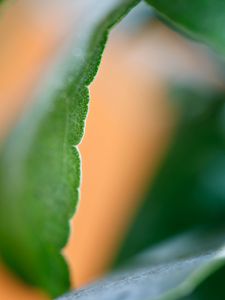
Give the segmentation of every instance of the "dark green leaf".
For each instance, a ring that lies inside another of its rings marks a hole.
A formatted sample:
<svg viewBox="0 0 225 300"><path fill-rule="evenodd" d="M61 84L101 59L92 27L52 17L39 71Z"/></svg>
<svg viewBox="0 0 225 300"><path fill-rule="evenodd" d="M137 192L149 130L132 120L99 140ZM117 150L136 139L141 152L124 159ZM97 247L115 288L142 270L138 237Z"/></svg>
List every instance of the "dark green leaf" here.
<svg viewBox="0 0 225 300"><path fill-rule="evenodd" d="M225 1L221 0L216 0L212 1L206 0L197 0L193 1L183 0L175 0L171 2L170 0L146 0L149 4L153 6L162 16L182 30L198 40L206 43L212 46L216 49L223 54L225 54L225 32L224 28L225 20Z"/></svg>
<svg viewBox="0 0 225 300"><path fill-rule="evenodd" d="M142 250L169 237L182 232L191 228L217 226L225 222L225 188L224 184L225 176L225 124L224 120L225 104L225 93L215 92L204 87L203 89L177 89L173 97L177 99L177 111L180 106L180 120L176 130L169 150L154 180L151 185L131 227L128 232L116 261L117 265Z"/></svg>
<svg viewBox="0 0 225 300"><path fill-rule="evenodd" d="M84 124L88 108L89 96L87 87L91 82L96 74L107 37L109 29L139 1L137 0L117 0L97 1L93 0L85 1L76 1L76 13L78 17L74 25L76 29L76 34L68 50L57 62L43 81L38 92L33 98L24 116L1 147L0 161L0 252L2 257L11 268L28 282L41 288L50 294L56 296L69 289L69 274L67 265L61 253L62 248L66 245L69 234L69 222L75 210L79 196L80 176L80 158L76 146L81 140L84 130Z"/></svg>
<svg viewBox="0 0 225 300"><path fill-rule="evenodd" d="M179 300L218 300L225 299L225 290L224 285L225 271L225 267L223 267L212 274L204 281L200 284L194 292L194 293L188 296L184 297L183 297Z"/></svg>
<svg viewBox="0 0 225 300"><path fill-rule="evenodd" d="M201 288L201 283L214 273L218 271L225 273L225 253L224 228L220 233L210 232L205 233L201 232L185 235L177 239L167 242L140 255L120 270L114 273L104 280L83 289L76 291L61 298L58 300L73 300L77 299L84 300L173 300L181 299L186 296L196 296L195 291L200 284L198 291L205 292ZM221 280L221 283L221 289L225 286ZM213 289L216 295L217 290ZM190 298L199 300L200 298ZM224 298L214 298L218 300ZM210 284L214 283L209 280Z"/></svg>

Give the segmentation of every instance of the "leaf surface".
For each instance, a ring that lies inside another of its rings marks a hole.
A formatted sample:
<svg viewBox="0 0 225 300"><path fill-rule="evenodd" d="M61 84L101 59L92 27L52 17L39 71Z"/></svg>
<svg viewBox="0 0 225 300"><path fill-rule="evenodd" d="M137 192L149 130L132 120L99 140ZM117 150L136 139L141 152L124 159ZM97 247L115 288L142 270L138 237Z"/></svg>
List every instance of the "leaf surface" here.
<svg viewBox="0 0 225 300"><path fill-rule="evenodd" d="M76 32L46 73L39 85L39 89L35 92L25 113L11 133L1 146L0 158L0 253L5 262L26 281L43 289L53 296L57 296L68 290L70 285L68 268L61 252L67 241L69 234L69 221L73 215L79 198L80 175L80 157L76 147L80 142L83 135L89 100L88 86L95 76L107 38L109 29L136 4L138 0L109 0L105 1L85 0L79 0L72 4L76 15L74 26ZM71 1L64 1L66 6Z"/></svg>
<svg viewBox="0 0 225 300"><path fill-rule="evenodd" d="M225 53L225 32L224 28L225 20L225 2L222 0L213 0L215 1L201 0L192 1L184 0L174 0L171 4L171 1L167 0L146 0L147 4L148 3L158 11L160 15L183 31L190 35L191 37L196 39L197 41L201 41L213 47L224 55Z"/></svg>
<svg viewBox="0 0 225 300"><path fill-rule="evenodd" d="M205 286L201 287L202 282L215 273L220 272L220 276L225 274L225 270L224 266L225 262L224 231L223 229L222 234L217 232L206 233L200 232L185 235L173 240L164 243L139 255L125 266L105 279L89 286L89 287L79 290L58 299L61 300L106 300L156 300L201 299L197 297L201 290L202 299L221 299L223 298L212 298L205 293ZM221 279L220 286L223 293L218 296L223 297L224 294L223 283ZM209 278L208 284L212 284L215 279Z"/></svg>

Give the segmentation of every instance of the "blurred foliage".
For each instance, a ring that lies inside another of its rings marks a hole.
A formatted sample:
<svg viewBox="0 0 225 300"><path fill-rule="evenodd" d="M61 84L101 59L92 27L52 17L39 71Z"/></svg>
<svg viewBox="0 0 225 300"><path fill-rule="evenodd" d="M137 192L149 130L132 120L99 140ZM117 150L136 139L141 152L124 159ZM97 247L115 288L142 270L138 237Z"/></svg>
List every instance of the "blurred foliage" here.
<svg viewBox="0 0 225 300"><path fill-rule="evenodd" d="M205 43L211 46L224 55L225 53L225 38L224 21L225 1L221 0L216 0L212 1L206 0L197 0L193 1L183 0L173 0L172 5L170 0L144 0L157 10L156 11L160 14L171 23L186 33L191 37L197 40Z"/></svg>
<svg viewBox="0 0 225 300"><path fill-rule="evenodd" d="M150 188L124 241L118 257L116 263L119 264L128 258L150 246L165 239L184 231L198 227L205 228L214 227L225 223L225 124L224 120L225 114L225 93L213 91L207 87L190 89L181 88L174 90L172 97L176 99L176 106L179 117L177 128L172 139L172 143L154 180L150 185Z"/></svg>
<svg viewBox="0 0 225 300"><path fill-rule="evenodd" d="M204 280L191 295L182 298L179 300L220 300L225 299L225 289L224 285L225 273L225 267L223 267L210 275L205 281Z"/></svg>

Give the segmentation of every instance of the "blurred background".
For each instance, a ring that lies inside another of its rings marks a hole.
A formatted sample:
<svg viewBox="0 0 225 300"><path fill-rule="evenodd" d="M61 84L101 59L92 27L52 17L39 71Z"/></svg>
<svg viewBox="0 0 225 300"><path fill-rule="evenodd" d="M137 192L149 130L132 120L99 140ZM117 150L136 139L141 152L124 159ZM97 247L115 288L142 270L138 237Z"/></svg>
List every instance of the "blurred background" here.
<svg viewBox="0 0 225 300"><path fill-rule="evenodd" d="M151 188L174 139L180 118L179 111L170 96L172 83L184 83L190 85L197 85L218 90L222 89L223 74L217 57L205 47L187 39L167 26L142 2L138 7L125 18L111 33L98 74L90 89L91 100L84 139L79 147L82 155L82 181L80 207L72 223L72 232L70 240L64 252L69 263L71 271L73 286L80 287L104 275L111 267L121 251L123 243ZM51 58L71 31L72 24L71 19L76 13L69 7L65 8L60 1L21 1L1 7L0 15L0 107L0 136L2 141L17 120L29 100L29 96L35 88ZM2 263L0 267L0 300L20 299L47 299L44 295L26 286L11 274Z"/></svg>

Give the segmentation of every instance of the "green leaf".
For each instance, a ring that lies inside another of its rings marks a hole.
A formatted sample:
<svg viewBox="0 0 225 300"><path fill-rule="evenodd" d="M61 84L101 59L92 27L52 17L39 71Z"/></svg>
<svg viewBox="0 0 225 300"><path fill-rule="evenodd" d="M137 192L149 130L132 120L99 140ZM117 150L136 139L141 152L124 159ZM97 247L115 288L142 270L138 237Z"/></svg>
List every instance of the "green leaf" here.
<svg viewBox="0 0 225 300"><path fill-rule="evenodd" d="M225 277L225 268L223 267L212 274L201 283L196 289L193 294L189 295L190 296L183 297L179 300L206 300L204 299L211 300L218 300L225 299L224 279Z"/></svg>
<svg viewBox="0 0 225 300"><path fill-rule="evenodd" d="M201 41L211 46L220 52L224 55L225 53L225 32L224 28L225 20L225 1L221 0L216 0L212 1L206 0L197 0L193 1L185 0L174 0L171 4L171 0L146 0L149 4L155 8L165 19L171 22L180 29L187 33L192 37L199 41Z"/></svg>
<svg viewBox="0 0 225 300"><path fill-rule="evenodd" d="M213 290L215 298L208 297L207 288L202 283L208 278L208 283L212 288L215 278L210 278L211 274L219 272L220 276L225 274L225 252L224 229L220 232L200 232L190 233L173 240L164 243L139 255L120 270L110 275L105 279L101 281L62 297L58 300L106 300L167 300L190 299L194 299L198 300L205 299L209 300L224 299L225 294L223 280L220 281L221 294L217 294L219 285L217 281L217 290ZM198 298L201 294L204 298Z"/></svg>
<svg viewBox="0 0 225 300"><path fill-rule="evenodd" d="M80 143L83 134L89 99L88 86L96 74L107 37L109 29L136 4L139 0L111 0L100 2L94 0L86 1L81 0L74 4L77 17L74 25L76 31L71 43L63 49L63 53L49 70L48 75L44 76L38 90L31 100L26 112L22 118L1 147L0 159L0 253L5 262L26 281L41 288L53 296L61 294L70 287L68 267L61 253L67 241L69 234L69 222L75 210L79 196L80 176L80 157L76 145Z"/></svg>
<svg viewBox="0 0 225 300"><path fill-rule="evenodd" d="M202 88L177 88L171 95L176 103L177 112L180 117L169 149L153 181L149 184L150 188L147 192L122 245L116 260L116 265L120 264L132 256L158 242L192 228L201 227L215 227L225 223L225 190L224 186L225 174L225 125L224 121L225 101L225 93L213 91L208 88L204 87Z"/></svg>

